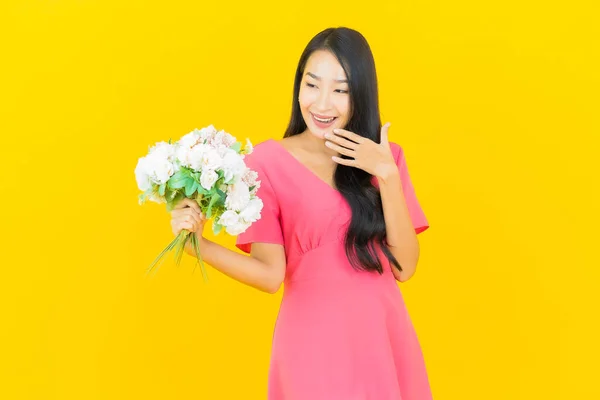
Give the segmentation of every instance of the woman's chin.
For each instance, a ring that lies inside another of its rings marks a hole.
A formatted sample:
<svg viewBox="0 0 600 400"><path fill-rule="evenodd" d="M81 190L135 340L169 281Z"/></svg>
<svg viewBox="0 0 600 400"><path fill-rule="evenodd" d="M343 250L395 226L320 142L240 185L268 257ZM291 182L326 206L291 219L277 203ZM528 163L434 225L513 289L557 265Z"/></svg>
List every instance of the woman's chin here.
<svg viewBox="0 0 600 400"><path fill-rule="evenodd" d="M326 128L322 128L314 125L315 124L311 124L309 127L309 132L310 130L311 134L319 138L324 139L324 135L328 133L330 133L335 129L339 127L338 124L333 124L330 126Z"/></svg>
<svg viewBox="0 0 600 400"><path fill-rule="evenodd" d="M310 133L314 136L320 139L325 139L324 135L331 131L332 130L325 130L317 128L309 128Z"/></svg>

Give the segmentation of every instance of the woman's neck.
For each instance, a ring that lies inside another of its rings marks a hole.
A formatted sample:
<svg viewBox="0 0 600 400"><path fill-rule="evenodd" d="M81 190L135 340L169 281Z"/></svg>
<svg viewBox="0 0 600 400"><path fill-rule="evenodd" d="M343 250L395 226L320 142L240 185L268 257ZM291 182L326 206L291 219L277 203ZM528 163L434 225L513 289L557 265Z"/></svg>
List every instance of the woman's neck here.
<svg viewBox="0 0 600 400"><path fill-rule="evenodd" d="M317 137L307 129L303 132L297 135L297 137L303 149L308 152L316 156L321 156L325 158L331 159L332 156L338 156L338 152L329 148L325 144L326 139ZM331 160L332 164L335 162Z"/></svg>

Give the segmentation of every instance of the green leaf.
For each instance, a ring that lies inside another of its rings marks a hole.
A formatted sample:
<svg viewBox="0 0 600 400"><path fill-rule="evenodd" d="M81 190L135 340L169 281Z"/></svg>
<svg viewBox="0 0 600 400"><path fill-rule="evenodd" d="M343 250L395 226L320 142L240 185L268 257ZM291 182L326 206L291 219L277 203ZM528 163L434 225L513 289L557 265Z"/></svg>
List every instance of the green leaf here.
<svg viewBox="0 0 600 400"><path fill-rule="evenodd" d="M218 201L220 197L216 192L215 194L213 194L211 198L207 209L206 218L209 219L212 217L212 208L216 201Z"/></svg>
<svg viewBox="0 0 600 400"><path fill-rule="evenodd" d="M234 143L232 146L229 147L234 150L238 153L240 152L241 148L241 143L239 142Z"/></svg>
<svg viewBox="0 0 600 400"><path fill-rule="evenodd" d="M213 231L214 235L218 235L222 229L223 226L215 222L213 222L212 228L213 226Z"/></svg>
<svg viewBox="0 0 600 400"><path fill-rule="evenodd" d="M189 179L186 184L185 189L185 194L187 197L191 197L196 190L198 185L196 181L192 179Z"/></svg>
<svg viewBox="0 0 600 400"><path fill-rule="evenodd" d="M167 198L167 207L166 207L168 212L172 211L174 208L185 196L181 191L175 191L177 192L173 192L173 198Z"/></svg>
<svg viewBox="0 0 600 400"><path fill-rule="evenodd" d="M209 193L210 192L205 189L205 188L200 185L199 184L197 189L200 194L204 195L208 195Z"/></svg>
<svg viewBox="0 0 600 400"><path fill-rule="evenodd" d="M171 189L178 189L182 188L186 186L188 180L190 179L188 171L182 168L174 174L171 177L168 181L167 184Z"/></svg>
<svg viewBox="0 0 600 400"><path fill-rule="evenodd" d="M164 183L159 186L158 193L162 196L166 195L165 194L166 183Z"/></svg>

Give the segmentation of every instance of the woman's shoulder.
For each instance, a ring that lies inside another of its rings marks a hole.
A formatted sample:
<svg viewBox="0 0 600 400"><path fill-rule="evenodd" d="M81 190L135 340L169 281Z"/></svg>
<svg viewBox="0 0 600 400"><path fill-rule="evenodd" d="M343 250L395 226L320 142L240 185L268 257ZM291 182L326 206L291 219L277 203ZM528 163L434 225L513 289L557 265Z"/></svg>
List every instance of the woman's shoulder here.
<svg viewBox="0 0 600 400"><path fill-rule="evenodd" d="M267 139L255 144L254 143L253 148L251 153L245 156L245 161L248 166L252 168L258 168L262 169L264 168L268 169L270 163L274 161L274 152L273 139Z"/></svg>
<svg viewBox="0 0 600 400"><path fill-rule="evenodd" d="M257 143L253 146L253 154L257 152L262 152L269 151L270 146L272 141L274 141L274 139L270 138Z"/></svg>

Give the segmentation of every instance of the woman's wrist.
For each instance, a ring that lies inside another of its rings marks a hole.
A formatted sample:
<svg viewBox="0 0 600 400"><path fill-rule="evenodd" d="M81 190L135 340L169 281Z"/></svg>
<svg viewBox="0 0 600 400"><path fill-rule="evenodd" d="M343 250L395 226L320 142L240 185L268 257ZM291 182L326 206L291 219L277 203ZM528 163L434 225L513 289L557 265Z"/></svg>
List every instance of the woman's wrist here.
<svg viewBox="0 0 600 400"><path fill-rule="evenodd" d="M204 254L206 250L210 243L209 244L210 241L202 236L198 236L195 232L194 234L195 234L198 241L198 246L200 250L201 254ZM192 240L188 239L185 244L184 249L186 253L193 257L197 257L194 247L192 244Z"/></svg>
<svg viewBox="0 0 600 400"><path fill-rule="evenodd" d="M203 236L199 236L198 239L199 247L202 254L204 254L206 251L208 246L210 246L210 241L204 237Z"/></svg>
<svg viewBox="0 0 600 400"><path fill-rule="evenodd" d="M400 176L397 166L394 164L386 165L381 167L379 172L376 176L379 183L387 183L391 181L398 180Z"/></svg>

